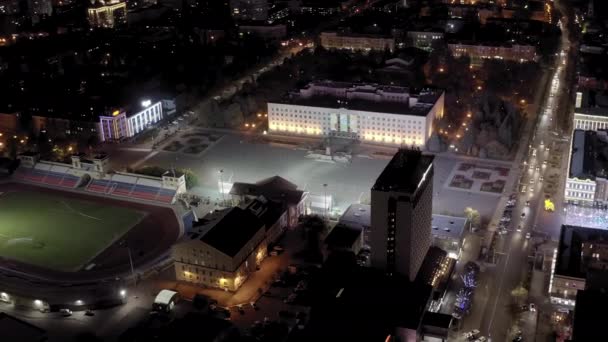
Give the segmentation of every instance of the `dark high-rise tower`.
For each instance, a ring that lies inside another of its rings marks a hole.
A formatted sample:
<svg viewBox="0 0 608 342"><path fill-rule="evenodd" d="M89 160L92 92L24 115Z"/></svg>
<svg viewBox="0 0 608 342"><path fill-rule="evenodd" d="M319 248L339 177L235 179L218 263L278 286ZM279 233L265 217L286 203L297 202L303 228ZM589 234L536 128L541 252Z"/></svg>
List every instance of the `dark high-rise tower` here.
<svg viewBox="0 0 608 342"><path fill-rule="evenodd" d="M410 280L414 280L432 242L431 225L432 216L433 168L433 156L422 155L421 151L400 149L377 179L371 190L371 266L381 269L390 275L396 273L407 276Z"/></svg>

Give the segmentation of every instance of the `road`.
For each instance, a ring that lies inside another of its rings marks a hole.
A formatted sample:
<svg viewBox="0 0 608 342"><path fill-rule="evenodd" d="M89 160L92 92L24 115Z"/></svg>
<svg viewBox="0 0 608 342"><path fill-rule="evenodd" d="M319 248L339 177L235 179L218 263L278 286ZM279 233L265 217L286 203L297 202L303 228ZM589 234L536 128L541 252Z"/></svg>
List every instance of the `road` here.
<svg viewBox="0 0 608 342"><path fill-rule="evenodd" d="M496 247L497 261L494 272L494 281L490 288L480 326L482 334L489 337L491 341L510 341L514 310L511 291L524 281L528 268L529 255L534 253L533 245L542 243L546 236L555 238L555 223L537 226L537 222L546 220L559 222L563 192L561 187L565 173L563 169L564 163L558 163L554 168L551 164L556 143L559 143L555 130L554 118L558 97L562 95L564 74L562 64L566 65L568 53L559 55L556 68L552 70L550 85L543 107L537 118L536 126L533 131L528 150L520 166L521 171L517 196L517 203L512 210L512 220L508 228L508 233L499 237ZM545 192L551 192L552 187L555 194L556 212L550 213L544 211ZM563 33L562 38L562 47L557 51L569 50L568 33ZM561 148L562 160L567 157L567 148ZM534 331L524 331L524 336L534 336ZM525 236L531 234L530 240ZM534 340L532 337L525 340Z"/></svg>

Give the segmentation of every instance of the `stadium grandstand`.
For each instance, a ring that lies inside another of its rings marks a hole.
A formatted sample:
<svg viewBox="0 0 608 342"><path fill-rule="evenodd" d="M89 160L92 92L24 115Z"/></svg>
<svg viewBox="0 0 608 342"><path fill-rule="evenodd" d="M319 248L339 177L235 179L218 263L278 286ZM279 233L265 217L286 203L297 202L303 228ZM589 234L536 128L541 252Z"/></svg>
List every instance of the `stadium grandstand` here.
<svg viewBox="0 0 608 342"><path fill-rule="evenodd" d="M18 179L34 183L50 185L68 188L74 188L78 186L82 180L82 177L74 175L70 173L70 167L59 165L44 163L37 163L33 168L21 167L15 172L14 176Z"/></svg>
<svg viewBox="0 0 608 342"><path fill-rule="evenodd" d="M163 179L145 176L129 174L115 173L100 179L93 179L86 188L87 191L115 196L146 200L164 203L173 203L175 199L178 189L165 187L163 183Z"/></svg>
<svg viewBox="0 0 608 342"><path fill-rule="evenodd" d="M186 191L184 175L168 172L161 177L155 177L128 173L112 172L108 171L109 162L106 154L95 155L91 160L85 158L82 154L72 156L72 164L45 161L39 160L39 156L34 153L24 153L19 156L22 165L14 172L14 179L28 183L65 188L83 188L88 192L137 200L143 200L166 204L173 204L176 199L176 195Z"/></svg>

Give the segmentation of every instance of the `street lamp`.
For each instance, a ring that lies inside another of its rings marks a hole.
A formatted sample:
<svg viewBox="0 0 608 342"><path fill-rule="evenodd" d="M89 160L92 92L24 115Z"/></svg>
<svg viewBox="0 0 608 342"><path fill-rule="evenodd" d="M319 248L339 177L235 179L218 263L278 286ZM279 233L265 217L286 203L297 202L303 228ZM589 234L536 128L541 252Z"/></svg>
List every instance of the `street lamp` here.
<svg viewBox="0 0 608 342"><path fill-rule="evenodd" d="M220 190L222 197L222 206L226 205L225 204L225 196L223 186L223 176L222 178L223 173L223 169L221 169L219 170L220 186Z"/></svg>
<svg viewBox="0 0 608 342"><path fill-rule="evenodd" d="M327 217L327 184L325 183L323 184L324 190L324 215L326 219Z"/></svg>

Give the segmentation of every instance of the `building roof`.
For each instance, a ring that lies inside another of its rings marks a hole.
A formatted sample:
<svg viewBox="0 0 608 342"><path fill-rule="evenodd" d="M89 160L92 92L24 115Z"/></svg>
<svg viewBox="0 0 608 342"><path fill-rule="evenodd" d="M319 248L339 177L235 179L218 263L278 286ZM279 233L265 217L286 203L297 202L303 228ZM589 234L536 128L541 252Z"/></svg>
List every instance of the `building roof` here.
<svg viewBox="0 0 608 342"><path fill-rule="evenodd" d="M9 341L32 342L46 341L46 331L29 323L7 314L3 312L0 312L0 331L2 331L2 336L3 340Z"/></svg>
<svg viewBox="0 0 608 342"><path fill-rule="evenodd" d="M435 327L444 329L448 329L450 327L453 317L452 315L439 313L435 312L427 312L424 316L422 324L428 327Z"/></svg>
<svg viewBox="0 0 608 342"><path fill-rule="evenodd" d="M433 161L434 157L430 155L423 155L420 151L404 149L400 149L388 164L377 179L371 190L384 191L398 191L413 194L427 177L428 172L432 172Z"/></svg>
<svg viewBox="0 0 608 342"><path fill-rule="evenodd" d="M349 227L355 228L364 229L371 227L371 206L367 204L351 204L346 210L340 218L339 223Z"/></svg>
<svg viewBox="0 0 608 342"><path fill-rule="evenodd" d="M238 207L234 207L227 210L226 214L199 239L202 241L223 253L231 257L235 256L256 233L264 227L264 223L250 211Z"/></svg>
<svg viewBox="0 0 608 342"><path fill-rule="evenodd" d="M169 304L170 302L177 293L177 292L169 290L164 289L159 292L154 301L154 303L165 304Z"/></svg>
<svg viewBox="0 0 608 342"><path fill-rule="evenodd" d="M417 116L426 116L430 111L436 102L444 93L440 91L430 91L421 93L417 98L419 101L412 105L401 102L385 102L369 100L359 98L355 99L343 99L329 95L314 95L310 97L303 97L291 94L274 103L303 106L325 108L333 108L337 109L342 108L354 110L378 113L382 113Z"/></svg>
<svg viewBox="0 0 608 342"><path fill-rule="evenodd" d="M608 313L604 310L599 308L604 308L608 306L608 294L604 292L588 290L577 290L576 305L574 311L574 315L572 341L575 342L598 341L608 341L608 329L605 328L605 322L608 321Z"/></svg>
<svg viewBox="0 0 608 342"><path fill-rule="evenodd" d="M270 200L266 199L264 196L260 196L252 201L247 205L246 209L250 211L263 222L267 230L271 229L274 224L278 221L286 210L286 209L283 203L277 202Z"/></svg>
<svg viewBox="0 0 608 342"><path fill-rule="evenodd" d="M305 330L303 341L321 340L350 341L382 341L398 327L417 330L421 323L432 290L430 286L411 282L400 276L388 277L381 271L369 268L324 267L309 283L309 290L311 291L312 307L310 315L310 321Z"/></svg>
<svg viewBox="0 0 608 342"><path fill-rule="evenodd" d="M569 174L570 177L574 177L580 179L595 179L597 176L602 177L606 177L608 173L608 135L607 131L593 131L575 130L573 136Z"/></svg>
<svg viewBox="0 0 608 342"><path fill-rule="evenodd" d="M167 320L160 316L150 316L140 322L135 326L131 327L120 336L120 341L140 342L155 341L172 341L183 340L232 342L239 341L238 331L230 321L205 314L190 312L183 317L172 320Z"/></svg>
<svg viewBox="0 0 608 342"><path fill-rule="evenodd" d="M608 230L566 225L562 225L561 230L556 262L554 274L578 278L586 278L589 271L584 256L582 258L583 244L588 243L603 243L608 244Z"/></svg>
<svg viewBox="0 0 608 342"><path fill-rule="evenodd" d="M325 239L325 243L331 248L351 248L357 239L359 239L362 233L362 229L347 226L342 224L337 224L331 231Z"/></svg>
<svg viewBox="0 0 608 342"><path fill-rule="evenodd" d="M285 203L289 205L297 205L302 201L305 195L305 191L298 190L296 185L279 176L272 176L274 177L267 178L255 183L247 183L235 182L230 190L230 195L243 196L263 196L266 198L271 200Z"/></svg>
<svg viewBox="0 0 608 342"><path fill-rule="evenodd" d="M437 290L437 292L442 293L445 291L450 280L456 261L455 259L449 258L447 252L436 246L431 246L427 252L416 277L416 281L421 283L428 284Z"/></svg>
<svg viewBox="0 0 608 342"><path fill-rule="evenodd" d="M432 233L434 237L442 238L446 238L459 240L462 236L468 219L461 217L433 214L432 217Z"/></svg>

